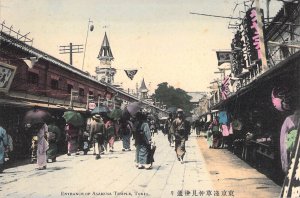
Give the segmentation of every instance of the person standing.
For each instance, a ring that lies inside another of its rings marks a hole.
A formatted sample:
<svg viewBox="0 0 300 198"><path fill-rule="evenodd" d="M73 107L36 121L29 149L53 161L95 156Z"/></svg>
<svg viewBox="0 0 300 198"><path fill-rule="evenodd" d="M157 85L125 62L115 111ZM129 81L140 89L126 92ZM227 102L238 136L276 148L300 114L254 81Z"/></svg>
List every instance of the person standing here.
<svg viewBox="0 0 300 198"><path fill-rule="evenodd" d="M51 160L51 162L56 162L56 158L58 153L58 144L61 138L61 132L59 128L55 125L55 119L54 117L52 121L48 126L48 139L47 137L49 144L49 148L47 152L48 161Z"/></svg>
<svg viewBox="0 0 300 198"><path fill-rule="evenodd" d="M90 124L90 129L92 136L95 140L98 145L97 144L98 150L98 154L96 154L96 158L95 159L97 160L101 158L101 153L104 152L103 147L103 146L105 139L105 127L103 122L100 116L100 115L95 114L97 115L94 115Z"/></svg>
<svg viewBox="0 0 300 198"><path fill-rule="evenodd" d="M132 135L132 127L133 127L131 122L129 121L122 121L120 124L120 133L122 136L123 147L122 151L129 150L127 151L131 151L130 144L130 139Z"/></svg>
<svg viewBox="0 0 300 198"><path fill-rule="evenodd" d="M37 134L37 163L38 167L37 170L42 170L46 169L47 161L47 155L46 153L49 147L49 145L46 139L48 131L48 127L46 123L45 122L39 130Z"/></svg>
<svg viewBox="0 0 300 198"><path fill-rule="evenodd" d="M8 146L7 134L6 136L6 131L1 125L0 127L0 173L2 173L4 169L4 165L5 151L7 144Z"/></svg>
<svg viewBox="0 0 300 198"><path fill-rule="evenodd" d="M136 157L137 167L140 169L150 169L152 165L150 164L153 163L149 161L149 157L151 146L151 134L149 125L147 121L147 115L141 112L137 112L136 118L138 122L136 130L135 140L136 150Z"/></svg>
<svg viewBox="0 0 300 198"><path fill-rule="evenodd" d="M77 156L78 154L78 140L79 132L79 128L76 127L69 123L68 123L65 125L66 139L68 143L68 151L67 155L70 156L71 156L72 153L76 153Z"/></svg>
<svg viewBox="0 0 300 198"><path fill-rule="evenodd" d="M112 120L113 119L107 118L107 120L105 124L105 126L107 134L109 146L109 150L110 152L114 152L114 144L116 132L115 131L115 126Z"/></svg>
<svg viewBox="0 0 300 198"><path fill-rule="evenodd" d="M172 123L174 119L173 118L173 114L171 113L169 113L169 116L167 120L166 121L165 126L165 130L168 135L168 139L170 146L173 144L175 138L174 135L173 131L171 129Z"/></svg>
<svg viewBox="0 0 300 198"><path fill-rule="evenodd" d="M178 109L177 112L177 118L172 122L172 126L171 130L172 130L175 136L175 150L178 160L182 162L180 163L183 163L183 159L186 152L185 147L185 142L188 138L190 128L187 122L184 118L184 113L182 109Z"/></svg>

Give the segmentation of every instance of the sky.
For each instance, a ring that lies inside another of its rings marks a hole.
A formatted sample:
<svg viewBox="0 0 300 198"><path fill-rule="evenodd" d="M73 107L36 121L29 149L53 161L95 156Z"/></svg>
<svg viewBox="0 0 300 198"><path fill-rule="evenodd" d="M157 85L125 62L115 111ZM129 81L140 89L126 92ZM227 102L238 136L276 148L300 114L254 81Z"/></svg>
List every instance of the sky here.
<svg viewBox="0 0 300 198"><path fill-rule="evenodd" d="M218 70L216 54L216 50L223 49L229 49L234 30L228 28L228 24L238 22L234 20L193 15L189 12L226 16L236 16L243 15L244 8L242 0L0 0L0 21L24 34L30 32L28 37L34 39L33 46L59 59L69 63L69 54L59 54L59 46L72 44L79 45L85 45L89 18L94 26L94 30L88 33L86 48L85 62L83 70L95 75L95 68L99 65L98 54L106 31L114 57L112 65L117 71L114 82L121 83L124 89L135 89L136 84L140 85L143 77L152 94L159 83L166 82L171 85L189 92L202 91L209 91L208 87L213 79L217 78L219 74L213 74ZM82 70L83 58L83 54L73 54L73 65ZM278 11L281 5L280 1L272 0L270 8L270 16L274 16ZM126 75L123 69L139 69L136 75L132 81ZM267 0L260 0L263 9ZM235 9L236 3L240 4Z"/></svg>

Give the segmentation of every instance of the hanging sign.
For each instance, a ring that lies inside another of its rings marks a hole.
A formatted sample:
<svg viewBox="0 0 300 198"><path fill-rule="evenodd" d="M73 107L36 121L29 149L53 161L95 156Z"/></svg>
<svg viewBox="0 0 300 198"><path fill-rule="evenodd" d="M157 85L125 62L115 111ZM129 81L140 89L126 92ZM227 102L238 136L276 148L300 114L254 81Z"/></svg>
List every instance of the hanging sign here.
<svg viewBox="0 0 300 198"><path fill-rule="evenodd" d="M15 74L16 68L15 66L9 65L5 63L0 62L0 92L8 92L10 88L11 84Z"/></svg>

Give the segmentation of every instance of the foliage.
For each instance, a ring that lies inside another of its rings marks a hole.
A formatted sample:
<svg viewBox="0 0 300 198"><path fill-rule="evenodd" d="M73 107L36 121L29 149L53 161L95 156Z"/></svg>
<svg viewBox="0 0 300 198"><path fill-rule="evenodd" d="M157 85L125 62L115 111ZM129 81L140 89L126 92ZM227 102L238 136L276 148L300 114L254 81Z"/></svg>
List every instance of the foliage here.
<svg viewBox="0 0 300 198"><path fill-rule="evenodd" d="M160 101L161 102L168 107L175 107L182 108L184 111L187 116L193 108L192 103L191 105L190 101L192 97L187 94L187 92L179 88L176 88L176 89L172 86L168 85L167 81L162 83L158 84L158 88L155 91L154 98L155 96L156 101Z"/></svg>

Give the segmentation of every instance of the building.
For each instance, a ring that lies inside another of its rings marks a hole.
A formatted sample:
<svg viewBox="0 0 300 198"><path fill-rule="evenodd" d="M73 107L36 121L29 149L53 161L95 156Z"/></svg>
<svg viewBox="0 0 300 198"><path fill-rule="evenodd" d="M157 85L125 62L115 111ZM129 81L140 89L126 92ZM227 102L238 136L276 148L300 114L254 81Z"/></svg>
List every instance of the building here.
<svg viewBox="0 0 300 198"><path fill-rule="evenodd" d="M144 100L148 98L148 93L149 91L147 87L146 86L144 78L142 79L144 80L142 80L140 88L138 90L140 97L141 100Z"/></svg>
<svg viewBox="0 0 300 198"><path fill-rule="evenodd" d="M100 60L100 65L96 67L96 76L98 81L101 81L110 84L114 85L114 76L116 73L116 69L112 67L112 62L114 59L110 45L108 39L106 32L105 33L101 47L97 58Z"/></svg>

